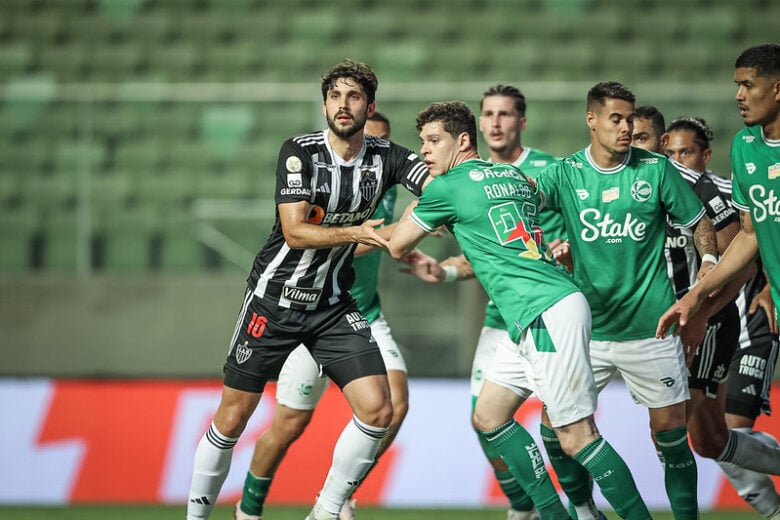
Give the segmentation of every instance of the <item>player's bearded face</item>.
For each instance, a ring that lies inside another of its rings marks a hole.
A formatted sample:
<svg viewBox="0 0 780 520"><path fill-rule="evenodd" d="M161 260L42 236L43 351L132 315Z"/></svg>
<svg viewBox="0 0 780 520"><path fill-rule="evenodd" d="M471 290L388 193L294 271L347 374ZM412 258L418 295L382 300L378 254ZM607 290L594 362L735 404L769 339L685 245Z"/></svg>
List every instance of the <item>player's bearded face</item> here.
<svg viewBox="0 0 780 520"><path fill-rule="evenodd" d="M351 137L364 128L367 118L367 109L361 112L356 114L352 112L349 108L342 107L332 116L329 112L326 117L327 123L330 130L339 137L345 139Z"/></svg>

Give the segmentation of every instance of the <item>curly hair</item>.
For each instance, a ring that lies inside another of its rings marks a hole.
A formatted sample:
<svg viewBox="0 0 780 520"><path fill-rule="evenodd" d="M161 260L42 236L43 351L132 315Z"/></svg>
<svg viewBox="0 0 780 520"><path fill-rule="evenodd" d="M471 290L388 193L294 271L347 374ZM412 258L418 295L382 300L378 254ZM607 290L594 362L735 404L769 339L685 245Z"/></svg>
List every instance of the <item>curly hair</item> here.
<svg viewBox="0 0 780 520"><path fill-rule="evenodd" d="M702 150L706 150L710 148L710 141L715 137L712 131L707 125L704 119L696 117L681 117L672 121L667 128L665 132L680 131L689 131L693 132L695 136L694 140L701 146Z"/></svg>
<svg viewBox="0 0 780 520"><path fill-rule="evenodd" d="M476 121L473 113L467 104L461 101L452 101L434 102L417 114L416 121L416 126L418 133L427 123L437 122L441 122L444 130L454 137L465 131L468 135L473 146L476 150L477 144L477 132Z"/></svg>
<svg viewBox="0 0 780 520"><path fill-rule="evenodd" d="M369 103L373 103L378 86L378 80L372 69L364 63L354 61L347 59L336 65L321 78L321 88L324 101L326 98L327 94L339 79L348 78L352 79L359 84L367 96Z"/></svg>

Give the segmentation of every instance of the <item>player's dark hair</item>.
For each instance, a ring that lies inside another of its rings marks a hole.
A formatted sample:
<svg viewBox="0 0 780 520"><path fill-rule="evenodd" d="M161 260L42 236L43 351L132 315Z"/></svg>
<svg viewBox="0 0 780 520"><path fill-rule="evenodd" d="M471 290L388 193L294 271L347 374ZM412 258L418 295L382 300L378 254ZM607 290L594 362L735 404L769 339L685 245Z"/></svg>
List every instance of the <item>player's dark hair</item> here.
<svg viewBox="0 0 780 520"><path fill-rule="evenodd" d="M769 43L748 48L739 55L735 62L735 68L754 68L758 76L766 77L770 76L774 77L780 75L780 44L775 44Z"/></svg>
<svg viewBox="0 0 780 520"><path fill-rule="evenodd" d="M483 93L483 97L480 101L480 111L482 108L484 98L491 96L503 96L512 98L514 102L516 111L522 116L525 116L526 108L526 99L523 93L514 86L505 84L497 84L499 85L492 86Z"/></svg>
<svg viewBox="0 0 780 520"><path fill-rule="evenodd" d="M605 104L607 99L619 99L634 104L636 99L634 93L622 84L615 81L607 81L598 83L589 90L587 96L587 109L590 110L597 102L602 108Z"/></svg>
<svg viewBox="0 0 780 520"><path fill-rule="evenodd" d="M372 115L367 118L367 120L382 123L386 125L389 133L391 128L389 119L382 113L376 110Z"/></svg>
<svg viewBox="0 0 780 520"><path fill-rule="evenodd" d="M444 129L455 138L463 132L467 133L474 149L477 150L477 129L475 117L468 105L464 102L455 100L455 101L434 102L422 111L417 114L416 123L417 132L421 131L424 125L434 122L441 122Z"/></svg>
<svg viewBox="0 0 780 520"><path fill-rule="evenodd" d="M635 119L647 119L651 121L651 125L658 138L665 132L665 120L663 115L659 109L651 105L643 105L635 108Z"/></svg>
<svg viewBox="0 0 780 520"><path fill-rule="evenodd" d="M694 132L694 139L700 146L702 150L710 149L710 143L714 136L713 132L707 125L704 119L696 117L681 117L672 121L667 128L665 132L680 131L680 130Z"/></svg>
<svg viewBox="0 0 780 520"><path fill-rule="evenodd" d="M369 66L364 63L356 62L349 60L344 60L335 66L321 78L321 88L324 102L328 93L339 79L350 78L360 85L367 96L369 103L373 103L378 85L378 80L375 74Z"/></svg>

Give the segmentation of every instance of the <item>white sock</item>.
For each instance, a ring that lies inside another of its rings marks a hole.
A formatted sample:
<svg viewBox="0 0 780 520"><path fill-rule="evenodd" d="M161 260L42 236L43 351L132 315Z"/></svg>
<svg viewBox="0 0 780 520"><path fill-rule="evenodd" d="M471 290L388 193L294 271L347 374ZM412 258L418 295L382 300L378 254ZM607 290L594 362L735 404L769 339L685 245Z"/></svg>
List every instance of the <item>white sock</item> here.
<svg viewBox="0 0 780 520"><path fill-rule="evenodd" d="M187 520L207 519L215 504L220 490L227 476L230 466L233 448L239 438L230 438L219 433L213 422L199 443L195 454L193 466L193 473L187 509Z"/></svg>
<svg viewBox="0 0 780 520"><path fill-rule="evenodd" d="M773 482L771 478L765 474L747 470L730 463L718 462L721 468L724 472L727 478L741 497L753 507L757 511L767 517L780 509L780 497L775 490Z"/></svg>
<svg viewBox="0 0 780 520"><path fill-rule="evenodd" d="M598 515L599 511L592 498L587 502L580 505L576 505L572 504L575 511L579 520L598 520L599 516Z"/></svg>
<svg viewBox="0 0 780 520"><path fill-rule="evenodd" d="M729 462L745 469L767 474L780 475L780 446L775 442L770 442L771 438L766 438L751 434L752 430L748 428L729 429L729 438L723 451L715 461L722 462Z"/></svg>
<svg viewBox="0 0 780 520"><path fill-rule="evenodd" d="M332 464L317 503L325 510L336 515L340 512L342 505L353 493L374 462L375 456L381 442L389 428L381 428L368 425L353 416L342 432L334 448Z"/></svg>

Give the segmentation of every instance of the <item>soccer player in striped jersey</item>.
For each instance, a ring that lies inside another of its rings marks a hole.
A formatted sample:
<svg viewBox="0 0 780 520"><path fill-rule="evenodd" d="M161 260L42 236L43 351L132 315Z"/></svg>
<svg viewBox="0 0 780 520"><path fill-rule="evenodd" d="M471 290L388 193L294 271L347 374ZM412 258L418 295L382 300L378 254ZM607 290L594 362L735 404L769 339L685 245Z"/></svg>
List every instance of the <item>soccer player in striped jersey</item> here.
<svg viewBox="0 0 780 520"><path fill-rule="evenodd" d="M388 242L374 230L383 221L370 219L389 188L399 183L418 196L429 179L427 168L414 152L389 141L364 134L365 121L375 110L376 76L367 65L346 60L322 76L321 87L327 129L294 137L282 143L276 170L276 220L270 236L256 257L225 365L223 393L213 421L196 449L187 513L188 520L208 518L229 469L233 448L261 398L266 381L277 378L288 355L303 342L325 374L341 388L354 412L335 446L332 466L308 520L337 519L341 508L374 462L375 455L390 426L393 412L385 365L368 323L349 292L354 276L352 257L357 244L386 249Z"/></svg>
<svg viewBox="0 0 780 520"><path fill-rule="evenodd" d="M764 406L768 406L768 393L777 357L777 335L773 333L765 310L748 314L746 290L755 298L766 282L759 267L739 292L734 304L733 318L723 322L718 334L726 333L734 339L728 339L730 355L718 363L718 372L729 379L716 393L718 401L711 399L702 400L702 407L693 402L694 413L688 423L693 446L700 455L716 459L733 485L744 499L765 516L780 515L780 498L768 473L777 473L780 469L780 450L775 439L763 433L753 431L754 422ZM730 198L732 183L705 169L711 153L709 143L712 138L712 132L701 118L679 118L671 123L664 138L665 152L673 159L691 168L694 173L709 180L722 188L722 192ZM710 326L732 306L731 302L709 319ZM730 241L722 244L719 236L719 248L721 255ZM709 328L701 356L705 355L708 337L712 335ZM694 363L691 369L701 368L706 363ZM748 316L754 323L748 327ZM724 203L718 201L716 206L721 207ZM716 340L720 349L721 337ZM734 236L740 226L735 225Z"/></svg>
<svg viewBox="0 0 780 520"><path fill-rule="evenodd" d="M573 281L555 262L538 223L544 196L534 181L514 166L483 161L478 156L475 120L467 104L457 101L433 103L416 116L422 144L420 150L434 178L418 202L410 204L394 230L390 242L390 252L397 258L408 253L428 233L444 224L453 233L478 278L508 325L509 341L500 342L474 408L473 425L488 444L498 453L535 503L542 520L569 519L569 515L552 486L539 450L530 434L512 416L534 390L544 403L563 451L596 476L603 494L622 518L645 519L650 517L624 461L598 432L593 416L596 406L596 393L587 350L590 326L588 303Z"/></svg>
<svg viewBox="0 0 780 520"><path fill-rule="evenodd" d="M298 439L311 420L314 409L328 386L329 379L320 374L319 366L303 344L291 353L281 370L277 383L275 412L270 427L257 440L249 470L246 477L241 501L237 504L234 516L235 520L259 520L276 470L283 459L290 445ZM377 249L365 252L358 246L353 264L356 275L351 291L360 311L367 319L381 352L387 369L393 408L393 417L389 430L376 454L377 460L391 444L408 410L408 389L406 365L402 353L393 339L389 326L382 312L378 290L379 265L383 252ZM365 134L390 139L390 123L386 116L377 111L366 120ZM398 187L393 186L387 192L371 219L384 219L385 226L392 221ZM342 507L338 520L354 520L354 500L347 500Z"/></svg>
<svg viewBox="0 0 780 520"><path fill-rule="evenodd" d="M593 328L590 352L597 388L602 389L616 372L620 372L634 399L648 408L652 430L665 460L665 484L676 519L698 519L696 463L687 441L685 405L689 395L684 354L680 338L656 339L652 320L675 300L668 278L663 254L667 217L678 227L694 227L694 240L701 250L711 235L711 225L699 200L665 156L631 147L635 113L635 95L618 82L602 82L588 92L586 122L590 131L590 146L545 169L538 178L540 189L546 194L549 207L562 213L569 238L576 282L589 300L593 317Z"/></svg>

